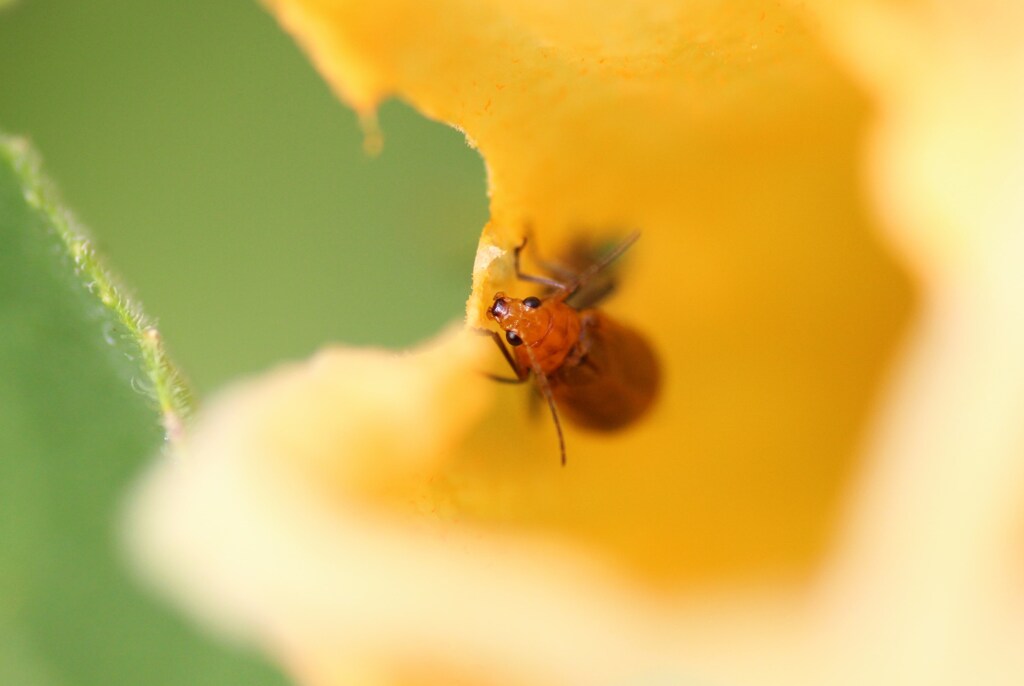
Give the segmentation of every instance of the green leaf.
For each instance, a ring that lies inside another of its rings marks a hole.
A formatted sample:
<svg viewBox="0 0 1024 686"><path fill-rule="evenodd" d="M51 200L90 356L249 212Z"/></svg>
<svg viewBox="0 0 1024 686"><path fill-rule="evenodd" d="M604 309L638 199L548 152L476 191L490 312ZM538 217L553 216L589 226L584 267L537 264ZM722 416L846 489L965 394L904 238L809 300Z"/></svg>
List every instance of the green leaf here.
<svg viewBox="0 0 1024 686"><path fill-rule="evenodd" d="M198 633L137 586L120 553L118 530L122 500L127 488L164 441L163 423L172 439L190 405L187 392L167 358L155 329L103 268L88 240L41 180L35 158L22 141L0 136L0 684L192 685L279 684L282 678L250 655L221 646Z"/></svg>

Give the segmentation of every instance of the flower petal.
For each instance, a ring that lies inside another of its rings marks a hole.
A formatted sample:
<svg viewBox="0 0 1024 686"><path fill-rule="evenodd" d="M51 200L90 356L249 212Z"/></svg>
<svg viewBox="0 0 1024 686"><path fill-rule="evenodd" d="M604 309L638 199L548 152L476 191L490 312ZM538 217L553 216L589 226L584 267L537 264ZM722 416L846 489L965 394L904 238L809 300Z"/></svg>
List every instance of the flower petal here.
<svg viewBox="0 0 1024 686"><path fill-rule="evenodd" d="M526 420L527 393L506 389L485 437L436 479L436 497L482 524L536 528L583 540L656 577L677 581L720 574L804 569L820 552L875 384L909 306L908 285L876 243L860 202L857 178L858 140L866 113L865 102L804 27L811 17L775 3L631 3L594 9L585 3L380 2L371 4L333 0L275 0L269 3L343 97L363 111L395 92L428 114L464 129L487 161L493 215L481 241L467 321L480 327L494 291L515 289L507 251L532 227L538 254L555 259L580 235L611 242L638 228L644 235L623 261L621 285L607 311L651 340L664 363L664 395L647 420L616 436L595 436L567 427L569 469L557 471L557 446L549 420Z"/></svg>
<svg viewBox="0 0 1024 686"><path fill-rule="evenodd" d="M618 435L596 436L568 427L569 467L559 470L553 428L530 421L526 392L500 387L498 405L474 429L476 374L489 352L443 353L426 387L404 380L410 369L347 376L321 410L301 383L293 395L269 384L263 409L198 434L194 479L158 478L142 520L165 570L180 562L193 590L211 584L201 607L223 605L306 680L332 682L361 658L398 678L442 673L527 683L635 683L652 666L677 678L698 672L748 683L928 683L936 674L997 674L988 663L1015 666L1000 647L1012 618L970 635L972 599L991 601L958 551L1006 553L1005 538L967 534L1013 531L1010 502L1018 491L1010 423L1019 404L1019 296L1020 206L1005 178L1019 178L1014 94L1007 115L996 92L1013 88L995 62L1019 63L1012 39L991 53L981 30L961 48L958 13L944 28L881 3L678 3L630 3L597 11L585 3L271 0L268 4L310 53L339 94L364 114L392 94L465 131L487 161L493 214L481 240L466 320L477 327L495 290L516 290L509 252L532 229L531 256L557 259L581 236L595 245L639 228L644 235L620 264L621 286L606 311L651 340L664 364L664 394L648 418ZM910 313L911 282L877 242L885 234L919 279L928 306L892 403L892 431L872 443L881 465L877 491L869 482L822 595L791 596L765 580L808 578L822 561L834 515L890 352ZM861 136L869 124L869 97L883 115L868 175L888 233L877 232L861 193ZM948 486L967 525L944 546L943 500L921 497L918 482ZM973 647L953 662L928 662L952 635ZM923 578L956 582L955 593L934 606ZM195 496L201 516L179 531L173 517ZM966 97L966 126L993 124L995 133L964 130L951 102ZM900 526L904 498L914 497L922 519ZM911 648L893 657L875 635L904 639ZM386 384L381 403L354 404L374 383ZM936 482L922 479L931 447L939 458ZM701 597L699 581L730 589L731 594ZM985 471L969 468L969 449L981 446ZM957 442L958 410L970 420L967 442ZM197 543L195 529L207 518L220 524ZM893 559L911 563L912 574L891 574ZM249 565L252 584L231 595ZM862 91L832 59L851 65ZM929 578L929 561L953 570ZM752 581L746 595L729 586L738 579ZM431 398L456 409L434 412Z"/></svg>

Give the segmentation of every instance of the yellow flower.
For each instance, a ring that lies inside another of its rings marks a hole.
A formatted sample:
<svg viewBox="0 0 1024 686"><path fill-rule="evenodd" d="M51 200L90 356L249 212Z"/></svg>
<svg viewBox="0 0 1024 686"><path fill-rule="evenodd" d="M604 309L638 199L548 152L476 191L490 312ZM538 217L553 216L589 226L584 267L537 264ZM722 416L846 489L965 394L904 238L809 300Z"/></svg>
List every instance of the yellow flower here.
<svg viewBox="0 0 1024 686"><path fill-rule="evenodd" d="M302 683L640 684L645 683L827 684L1020 683L1024 662L1016 642L1024 615L1008 601L1019 596L1024 384L1024 88L1024 18L1014 2L664 3L267 0L344 101L369 118L380 99L395 96L464 131L487 162L492 216L482 235L467 312L469 327L489 326L483 314L495 291L529 292L514 280L510 252L531 229L538 253L558 257L576 240L613 241L638 228L643 236L620 265L620 285L606 311L650 339L663 362L663 391L650 415L622 432L601 436L566 427L569 465L560 469L552 423L531 420L525 390L489 384L479 371L499 368L500 356L487 340L455 329L411 355L338 349L241 385L210 404L180 452L160 461L135 498L133 542L151 573L194 611L251 637Z"/></svg>

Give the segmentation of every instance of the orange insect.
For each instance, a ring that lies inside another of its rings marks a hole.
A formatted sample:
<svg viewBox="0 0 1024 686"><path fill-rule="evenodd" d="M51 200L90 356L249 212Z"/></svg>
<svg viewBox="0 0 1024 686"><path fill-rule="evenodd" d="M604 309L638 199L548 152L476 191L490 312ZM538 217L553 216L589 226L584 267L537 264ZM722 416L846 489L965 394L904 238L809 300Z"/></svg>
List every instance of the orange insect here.
<svg viewBox="0 0 1024 686"><path fill-rule="evenodd" d="M497 331L485 331L493 338L516 375L514 379L492 376L496 380L509 383L523 383L533 376L540 392L547 401L557 430L562 464L566 464L566 450L559 412L581 427L599 431L614 431L629 425L645 413L657 396L660 380L659 366L653 349L640 334L592 307L610 291L610 286L599 290L589 301L573 305L566 301L581 293L581 288L601 273L640 237L635 232L603 259L564 283L552 278L523 274L520 269L520 254L527 243L525 239L514 251L514 265L517 279L546 286L550 291L543 297L531 296L520 300L498 292L486 314L505 331L504 341Z"/></svg>

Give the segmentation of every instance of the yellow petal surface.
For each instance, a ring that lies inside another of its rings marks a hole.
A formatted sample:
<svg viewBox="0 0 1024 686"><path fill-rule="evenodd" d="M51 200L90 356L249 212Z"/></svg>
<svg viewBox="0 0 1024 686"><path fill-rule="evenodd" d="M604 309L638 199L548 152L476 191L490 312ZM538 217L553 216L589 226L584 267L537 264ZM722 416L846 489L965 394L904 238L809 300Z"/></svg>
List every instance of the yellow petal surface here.
<svg viewBox="0 0 1024 686"><path fill-rule="evenodd" d="M301 683L633 684L638 683L851 684L1018 683L1024 671L1010 638L1024 623L1019 608L1021 461L1020 407L1024 404L1024 281L1021 195L1022 33L1013 3L970 3L574 2L267 0L342 99L365 115L392 95L463 131L487 162L492 218L483 230L466 311L468 327L488 327L485 313L495 292L532 293L514 278L511 251L530 233L525 266L561 257L579 241L608 245L639 229L642 238L615 267L620 284L604 310L651 341L662 364L662 391L651 413L622 432L594 435L567 425L568 467L560 468L554 427L527 388L489 384L479 371L501 369L501 356L483 336L449 333L423 351L399 357L341 349L245 385L209 405L182 454L158 466L135 501L134 541L151 573L196 611L243 632L278 658Z"/></svg>

